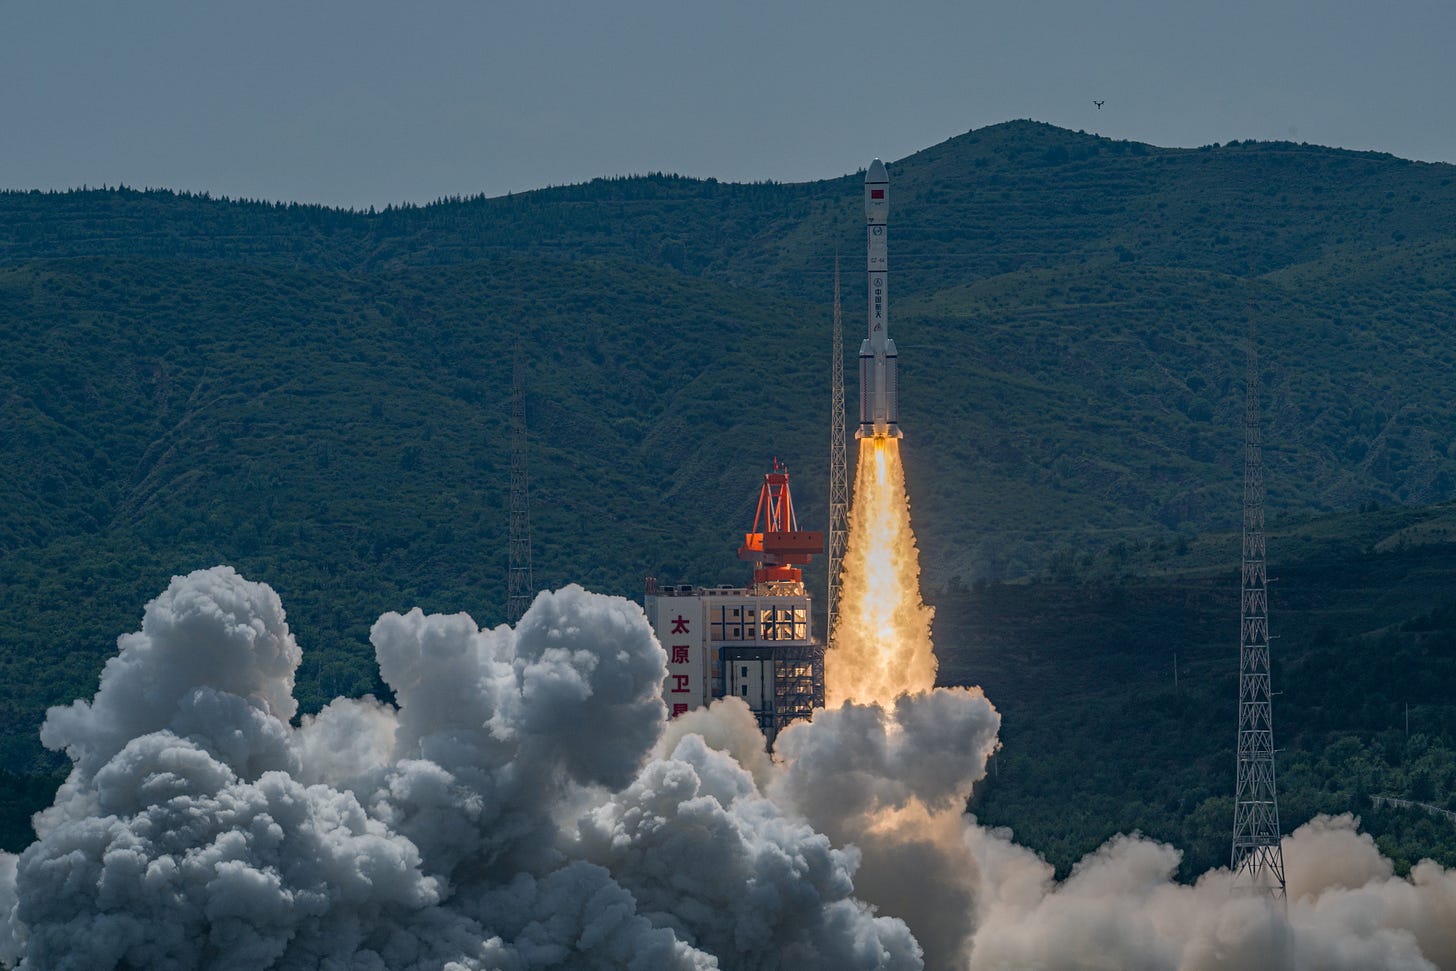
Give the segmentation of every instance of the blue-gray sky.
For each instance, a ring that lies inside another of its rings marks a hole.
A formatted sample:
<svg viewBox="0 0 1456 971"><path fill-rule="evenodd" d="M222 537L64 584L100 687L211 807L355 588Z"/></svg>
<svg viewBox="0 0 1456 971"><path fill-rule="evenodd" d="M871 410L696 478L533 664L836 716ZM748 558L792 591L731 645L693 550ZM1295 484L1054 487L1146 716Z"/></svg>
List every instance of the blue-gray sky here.
<svg viewBox="0 0 1456 971"><path fill-rule="evenodd" d="M250 0L225 4L187 0L0 0L0 188L50 188L121 183L360 207L481 192L493 195L609 175L662 170L727 180L808 180L852 172L874 156L896 159L972 128L1020 117L1162 145L1192 146L1233 139L1283 139L1382 151L1420 160L1456 162L1456 74L1449 48L1456 36L1456 5L1448 1L1230 0L1192 4L1169 0L954 0L892 4L877 0L712 3L678 0L399 3L376 0Z"/></svg>

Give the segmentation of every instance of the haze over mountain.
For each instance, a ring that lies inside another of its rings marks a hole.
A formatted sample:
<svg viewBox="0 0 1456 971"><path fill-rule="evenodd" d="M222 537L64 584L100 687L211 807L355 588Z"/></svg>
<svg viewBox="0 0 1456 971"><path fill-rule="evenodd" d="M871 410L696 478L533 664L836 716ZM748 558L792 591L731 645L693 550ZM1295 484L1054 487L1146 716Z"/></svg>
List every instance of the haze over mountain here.
<svg viewBox="0 0 1456 971"><path fill-rule="evenodd" d="M10 717L2 755L12 770L49 766L34 739L45 706L88 695L118 633L135 628L137 607L176 574L224 561L279 590L305 653L299 676L302 707L378 688L363 624L386 609L468 610L487 625L504 606L508 383L517 347L527 375L536 574L543 587L573 580L604 592L635 594L644 575L707 584L744 578L733 551L751 519L758 478L776 455L790 465L800 518L822 524L828 449L829 329L835 253L841 257L850 385L862 316L860 181L740 185L656 175L369 213L118 189L0 195L0 317L10 338L0 372L0 635ZM1451 400L1456 167L1282 142L1167 149L1015 121L961 135L891 164L891 314L902 365L901 406L912 513L932 588L1053 573L1069 581L1155 547L1168 552L1238 523L1244 330L1253 319L1263 347L1270 524L1379 506L1441 504L1456 492Z"/></svg>

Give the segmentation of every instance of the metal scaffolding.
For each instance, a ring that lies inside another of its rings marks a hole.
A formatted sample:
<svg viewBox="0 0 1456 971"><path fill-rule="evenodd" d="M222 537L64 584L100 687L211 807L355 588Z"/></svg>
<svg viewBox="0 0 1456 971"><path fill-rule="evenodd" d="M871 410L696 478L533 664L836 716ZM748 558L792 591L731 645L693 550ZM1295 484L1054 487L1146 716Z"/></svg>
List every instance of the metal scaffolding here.
<svg viewBox="0 0 1456 971"><path fill-rule="evenodd" d="M522 369L518 355L513 370L511 390L509 528L506 621L514 626L531 604L535 593L532 566L528 479L526 458L527 444Z"/></svg>
<svg viewBox="0 0 1456 971"><path fill-rule="evenodd" d="M721 659L725 669L741 661L772 662L771 674L772 682L767 693L773 704L752 709L770 750L779 731L796 721L811 720L813 712L825 706L824 665L824 648L822 644L787 644L770 646L758 644L754 645L721 645Z"/></svg>
<svg viewBox="0 0 1456 971"><path fill-rule="evenodd" d="M842 316L841 312L839 260L836 253L834 285L832 355L831 373L832 378L829 510L828 583L826 602L826 625L824 641L827 645L834 634L834 623L838 605L841 566L847 539L848 486L846 443Z"/></svg>
<svg viewBox="0 0 1456 971"><path fill-rule="evenodd" d="M1265 489L1260 424L1260 398L1256 344L1251 321L1248 340L1245 419L1243 527L1242 533L1241 630L1236 800L1232 843L1231 866L1237 885L1282 901L1287 897L1276 788L1273 739L1264 507Z"/></svg>

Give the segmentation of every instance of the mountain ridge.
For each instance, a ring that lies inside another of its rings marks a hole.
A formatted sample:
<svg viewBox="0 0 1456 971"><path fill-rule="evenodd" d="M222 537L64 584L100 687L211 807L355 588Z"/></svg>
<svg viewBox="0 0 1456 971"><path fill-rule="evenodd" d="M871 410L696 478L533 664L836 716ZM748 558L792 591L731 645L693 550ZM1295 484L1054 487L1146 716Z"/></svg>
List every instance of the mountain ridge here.
<svg viewBox="0 0 1456 971"><path fill-rule="evenodd" d="M790 463L800 522L823 523L827 491L830 303L836 250L842 262L850 386L863 299L855 270L864 239L857 175L804 183L737 185L655 175L371 214L136 192L0 193L0 495L0 655L10 730L0 738L0 767L30 773L55 767L34 736L46 706L90 695L102 662L171 575L224 561L278 589L305 653L296 688L305 711L336 695L377 691L368 626L385 609L468 610L482 626L498 624L504 611L509 359L524 346L536 574L543 586L574 582L634 597L647 574L667 582L734 583L747 575L734 554L771 458ZM1442 678L1447 558L1437 550L1418 563L1388 547L1438 545L1456 489L1456 405L1449 392L1456 355L1456 167L1278 142L1166 150L1025 122L966 133L891 164L891 327L901 351L903 453L927 588L940 609L945 671L987 683L1007 699L1009 738L1047 739L1094 713L1087 704L955 652L983 637L1037 669L1074 670L1035 639L1060 635L1047 617L1111 616L1103 637L1076 642L1090 664L1137 665L1131 647L1183 636L1184 597L1216 613L1197 617L1208 724L1220 724L1219 609L1218 570L1236 571L1244 334L1257 323L1265 383L1271 562L1338 562L1351 586L1347 616L1314 603L1288 631L1301 663L1346 672L1371 638ZM1404 798L1408 767L1387 737L1396 686L1360 708L1360 745L1377 745L1390 773L1371 777ZM1146 829L1223 812L1166 791L1174 773L1140 791ZM986 788L985 818L1013 823L1041 776L1027 748L1023 791L1004 780ZM1323 739L1338 690L1322 681L1290 735ZM1155 626L1132 638L1142 576L1171 572L1172 603L1145 607ZM1134 681L1107 704L1135 707L1146 684ZM1447 714L1421 710L1449 747ZM1067 706L1069 722L1019 720ZM1326 808L1362 807L1353 788ZM1372 540L1370 523L1409 517ZM1154 688L1159 712L1185 703ZM810 569L811 590L823 590L823 561ZM1314 742L1300 771L1318 775Z"/></svg>

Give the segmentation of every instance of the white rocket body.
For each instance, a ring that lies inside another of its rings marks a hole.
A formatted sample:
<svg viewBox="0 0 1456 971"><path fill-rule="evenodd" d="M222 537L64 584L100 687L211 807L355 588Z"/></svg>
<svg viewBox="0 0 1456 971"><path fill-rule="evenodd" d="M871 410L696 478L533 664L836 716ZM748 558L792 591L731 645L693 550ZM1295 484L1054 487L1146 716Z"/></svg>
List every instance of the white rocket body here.
<svg viewBox="0 0 1456 971"><path fill-rule="evenodd" d="M860 350L860 424L855 437L901 437L898 422L897 352L893 341L888 336L888 263L887 259L888 175L882 160L874 159L866 173L865 200L867 224L868 334Z"/></svg>

